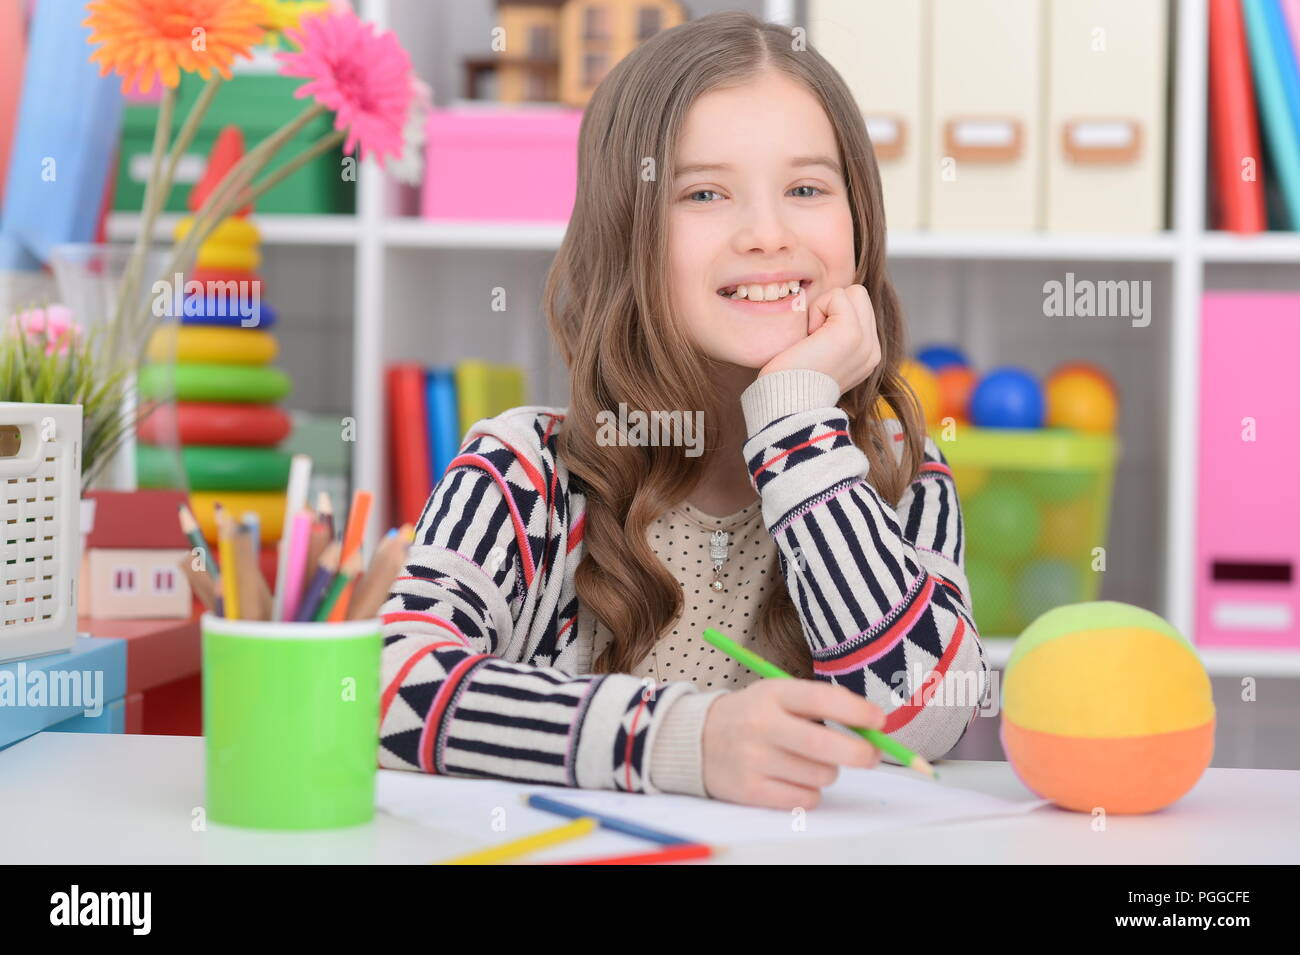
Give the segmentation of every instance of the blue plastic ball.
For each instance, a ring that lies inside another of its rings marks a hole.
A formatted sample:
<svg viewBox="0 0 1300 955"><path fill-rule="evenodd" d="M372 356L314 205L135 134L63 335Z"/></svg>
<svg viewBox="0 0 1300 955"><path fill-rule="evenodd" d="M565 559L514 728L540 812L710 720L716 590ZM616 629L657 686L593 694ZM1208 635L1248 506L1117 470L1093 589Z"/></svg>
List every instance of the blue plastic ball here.
<svg viewBox="0 0 1300 955"><path fill-rule="evenodd" d="M931 371L936 373L946 367L955 365L960 366L968 366L969 363L964 354L956 347L944 345L930 345L920 350L917 354L917 360L928 367Z"/></svg>
<svg viewBox="0 0 1300 955"><path fill-rule="evenodd" d="M996 428L1039 428L1043 426L1045 407L1043 392L1039 384L1031 374L1019 368L1007 367L993 370L978 383L971 397L969 409L972 423L979 427Z"/></svg>

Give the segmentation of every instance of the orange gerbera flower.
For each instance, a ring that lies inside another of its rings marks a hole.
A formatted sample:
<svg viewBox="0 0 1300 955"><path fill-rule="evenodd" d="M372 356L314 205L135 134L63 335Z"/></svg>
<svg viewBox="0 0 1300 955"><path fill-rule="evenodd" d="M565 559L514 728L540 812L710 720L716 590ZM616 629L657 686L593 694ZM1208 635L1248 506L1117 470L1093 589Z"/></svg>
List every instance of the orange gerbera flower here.
<svg viewBox="0 0 1300 955"><path fill-rule="evenodd" d="M101 76L113 72L124 77L122 88L125 93L136 83L143 92L151 90L155 78L171 89L178 85L181 71L196 72L206 79L215 71L225 78L231 77L230 66L236 56L250 57L250 47L262 41L265 9L257 0L93 0L86 6L90 13L83 25L91 28L90 45L102 44L89 59L101 64Z"/></svg>

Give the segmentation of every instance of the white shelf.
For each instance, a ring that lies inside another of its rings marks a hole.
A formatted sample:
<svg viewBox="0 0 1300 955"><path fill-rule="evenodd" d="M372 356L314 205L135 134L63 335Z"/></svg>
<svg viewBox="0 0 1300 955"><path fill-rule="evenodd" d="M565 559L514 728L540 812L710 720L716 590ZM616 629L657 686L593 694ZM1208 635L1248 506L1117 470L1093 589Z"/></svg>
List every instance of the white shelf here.
<svg viewBox="0 0 1300 955"><path fill-rule="evenodd" d="M888 253L894 259L979 259L1017 261L1054 260L1129 261L1172 262L1179 250L1176 232L1152 234L954 233L904 232L889 235ZM479 250L558 250L567 224L544 222L467 222L428 220L412 217L391 217L381 222L381 241L386 247ZM1192 237L1193 253L1205 262L1300 263L1300 233L1276 232L1247 235L1208 231ZM351 246L360 240L362 224L356 215L273 215L251 216L266 245ZM109 215L107 231L110 241L132 240L139 231L139 214L117 212ZM169 242L179 214L161 215L155 228L155 239Z"/></svg>
<svg viewBox="0 0 1300 955"><path fill-rule="evenodd" d="M1128 261L1172 261L1178 249L1174 233L1136 234L1071 234L1036 232L1028 233L944 233L913 232L888 235L888 255L892 258L939 259L1065 260Z"/></svg>
<svg viewBox="0 0 1300 955"><path fill-rule="evenodd" d="M1300 263L1300 233L1290 232L1268 232L1246 235L1223 232L1210 232L1203 235L1200 240L1202 258L1207 262L1288 263Z"/></svg>
<svg viewBox="0 0 1300 955"><path fill-rule="evenodd" d="M889 235L889 254L896 258L1043 260L1078 259L1105 261L1173 261L1177 243L1172 233L1144 235L1017 233L943 233L909 232ZM388 218L383 225L383 239L387 246L402 248L526 250L558 250L566 223L437 221L411 218Z"/></svg>
<svg viewBox="0 0 1300 955"><path fill-rule="evenodd" d="M385 220L382 226L382 239L387 246L397 248L517 250L558 250L565 231L566 223L534 222L458 222L395 217Z"/></svg>
<svg viewBox="0 0 1300 955"><path fill-rule="evenodd" d="M1210 677L1225 677L1240 676L1300 678L1300 650L1265 650L1214 648L1197 648L1197 652ZM988 637L981 640L989 666L1004 670L1016 641L1016 637Z"/></svg>
<svg viewBox="0 0 1300 955"><path fill-rule="evenodd" d="M251 215L250 220L259 230L264 245L306 245L352 246L359 240L360 225L355 215L279 215ZM110 241L133 240L140 230L140 214L115 212L108 215L107 236ZM161 215L155 223L154 239L170 243L176 223L182 218L181 214L170 213Z"/></svg>

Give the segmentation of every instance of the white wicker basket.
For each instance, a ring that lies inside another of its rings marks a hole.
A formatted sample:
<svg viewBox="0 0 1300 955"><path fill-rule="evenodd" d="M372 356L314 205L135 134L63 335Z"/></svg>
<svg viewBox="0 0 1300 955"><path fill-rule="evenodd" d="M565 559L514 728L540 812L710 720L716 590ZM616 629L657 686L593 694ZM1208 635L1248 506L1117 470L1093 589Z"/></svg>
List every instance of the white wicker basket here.
<svg viewBox="0 0 1300 955"><path fill-rule="evenodd" d="M0 662L70 650L76 635L77 580L80 556L80 490L82 409L81 405L0 403Z"/></svg>

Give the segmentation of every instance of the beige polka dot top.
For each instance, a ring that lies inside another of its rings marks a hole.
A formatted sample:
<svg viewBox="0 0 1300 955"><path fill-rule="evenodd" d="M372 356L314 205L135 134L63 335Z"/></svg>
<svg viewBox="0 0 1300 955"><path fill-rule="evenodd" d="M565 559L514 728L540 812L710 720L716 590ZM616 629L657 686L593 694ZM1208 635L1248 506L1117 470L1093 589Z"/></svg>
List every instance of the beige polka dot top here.
<svg viewBox="0 0 1300 955"><path fill-rule="evenodd" d="M756 501L727 517L710 516L684 501L657 518L647 530L647 539L655 553L682 586L684 603L682 613L672 628L630 673L660 682L692 682L700 691L739 690L760 677L704 640L700 633L711 626L770 660L777 658L774 649L754 636L756 618L773 585L780 586L776 547L762 521L761 500ZM712 534L719 529L729 533L729 546L720 576L724 589L719 592L710 588L714 577L710 548ZM595 624L593 660L598 657L612 636L598 619ZM793 675L809 677L811 672Z"/></svg>

